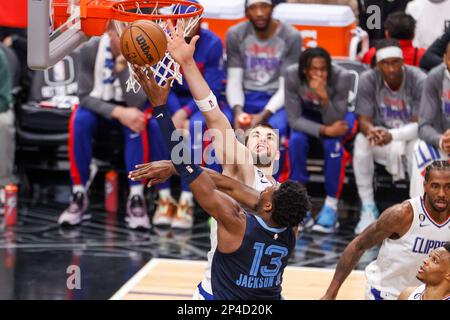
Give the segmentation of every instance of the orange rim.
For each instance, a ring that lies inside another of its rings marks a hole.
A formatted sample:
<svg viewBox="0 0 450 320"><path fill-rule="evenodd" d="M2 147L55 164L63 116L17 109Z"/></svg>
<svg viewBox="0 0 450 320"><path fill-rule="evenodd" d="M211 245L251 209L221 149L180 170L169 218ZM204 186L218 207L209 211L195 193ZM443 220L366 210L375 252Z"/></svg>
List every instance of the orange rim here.
<svg viewBox="0 0 450 320"><path fill-rule="evenodd" d="M191 18L202 15L204 8L199 4L183 0L129 0L120 2L109 0L80 0L80 9L81 27L87 36L99 36L103 34L109 20L114 20L124 22L132 22L138 20L176 20L182 18ZM159 8L166 8L176 4L196 9L192 12L186 13L162 14L152 14L128 12L126 10L134 10L138 8L142 9L149 8L154 8L157 3ZM68 17L67 8L67 0L54 0L60 5L54 6L56 18L62 21L66 21Z"/></svg>
<svg viewBox="0 0 450 320"><path fill-rule="evenodd" d="M200 4L182 0L160 0L162 1L154 0L142 0L144 1L128 0L130 1L115 2L111 5L109 2L108 4L111 8L112 14L111 19L127 22L143 19L154 20L164 20L196 17L202 14L204 9ZM143 9L148 8L153 8L156 3L162 7L166 7L177 4L194 8L196 9L194 12L169 14L151 14L127 12L129 10L137 9L137 3L139 4L139 8Z"/></svg>

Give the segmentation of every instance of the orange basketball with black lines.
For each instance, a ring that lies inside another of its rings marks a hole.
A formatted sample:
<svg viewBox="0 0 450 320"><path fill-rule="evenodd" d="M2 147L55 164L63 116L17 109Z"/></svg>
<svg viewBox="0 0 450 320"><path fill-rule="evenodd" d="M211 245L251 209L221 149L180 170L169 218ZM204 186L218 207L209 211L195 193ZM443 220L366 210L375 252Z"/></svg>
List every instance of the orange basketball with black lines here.
<svg viewBox="0 0 450 320"><path fill-rule="evenodd" d="M159 25L149 20L137 20L130 24L122 33L120 41L121 43L121 51L126 60L132 64L136 64L140 66L149 65L154 65L163 58L167 49L167 41L165 33Z"/></svg>

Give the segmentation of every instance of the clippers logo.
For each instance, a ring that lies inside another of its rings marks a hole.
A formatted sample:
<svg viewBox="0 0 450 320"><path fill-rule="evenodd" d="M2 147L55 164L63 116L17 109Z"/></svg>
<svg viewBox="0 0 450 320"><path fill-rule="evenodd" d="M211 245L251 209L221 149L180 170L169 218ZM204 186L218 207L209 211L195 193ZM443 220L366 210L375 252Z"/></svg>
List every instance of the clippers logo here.
<svg viewBox="0 0 450 320"><path fill-rule="evenodd" d="M135 39L137 43L138 43L144 54L148 60L150 62L154 61L154 60L153 56L149 53L150 48L142 35L140 33Z"/></svg>

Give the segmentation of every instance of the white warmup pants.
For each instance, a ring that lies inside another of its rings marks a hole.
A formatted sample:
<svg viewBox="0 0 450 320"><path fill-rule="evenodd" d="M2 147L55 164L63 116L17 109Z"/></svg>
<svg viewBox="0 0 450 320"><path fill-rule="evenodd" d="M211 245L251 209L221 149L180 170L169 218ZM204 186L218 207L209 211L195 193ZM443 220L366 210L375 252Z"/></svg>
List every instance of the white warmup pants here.
<svg viewBox="0 0 450 320"><path fill-rule="evenodd" d="M375 168L375 162L385 166L388 164L389 154L392 143L385 146L371 146L368 140L363 133L358 133L355 140L354 147L354 157L353 161L354 171L359 196L362 202L370 202L374 203L374 199L373 180ZM413 155L413 150L417 140L407 141L405 150L407 162L407 171L410 177L413 164L411 160Z"/></svg>

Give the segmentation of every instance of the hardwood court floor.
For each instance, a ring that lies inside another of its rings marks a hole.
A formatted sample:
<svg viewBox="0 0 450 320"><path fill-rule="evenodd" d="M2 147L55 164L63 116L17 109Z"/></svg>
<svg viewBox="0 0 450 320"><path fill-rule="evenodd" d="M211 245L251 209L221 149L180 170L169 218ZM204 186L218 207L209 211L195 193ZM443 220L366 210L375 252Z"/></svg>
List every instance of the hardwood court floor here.
<svg viewBox="0 0 450 320"><path fill-rule="evenodd" d="M154 258L149 262L116 293L111 299L116 300L172 300L191 299L196 286L201 281L206 261L196 261ZM321 268L299 267L288 266L285 271L283 282L283 295L285 299L302 300L312 300L319 299L325 293L326 289L332 278L334 270ZM338 299L351 300L364 299L365 278L363 271L353 271L349 276L339 292Z"/></svg>

